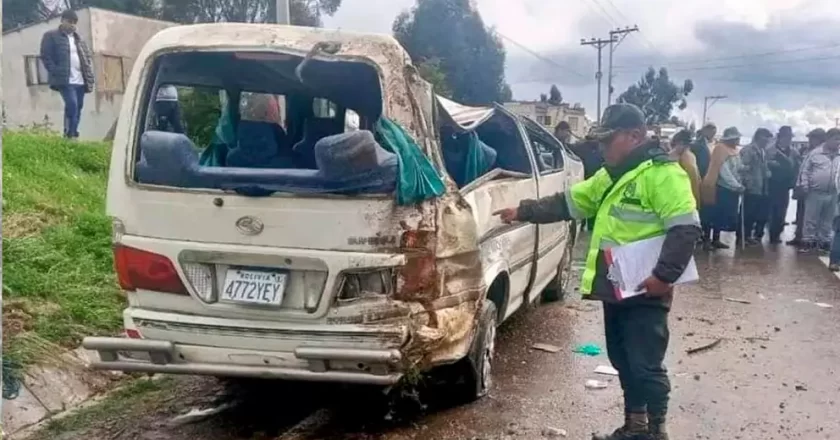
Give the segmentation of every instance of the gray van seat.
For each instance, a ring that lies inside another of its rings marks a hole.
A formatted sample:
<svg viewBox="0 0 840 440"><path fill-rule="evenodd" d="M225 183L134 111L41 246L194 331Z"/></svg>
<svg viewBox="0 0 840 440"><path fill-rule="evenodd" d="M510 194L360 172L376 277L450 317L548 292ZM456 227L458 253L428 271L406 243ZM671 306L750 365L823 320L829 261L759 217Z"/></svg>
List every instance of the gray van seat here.
<svg viewBox="0 0 840 440"><path fill-rule="evenodd" d="M186 188L202 188L232 190L246 194L265 195L275 192L310 193L332 193L343 194L366 193L376 194L393 192L396 187L398 168L397 157L374 144L377 160L374 166L352 157L342 157L338 150L353 149L370 150L371 146L367 145L358 138L326 139L318 149L321 153L321 161L327 164L328 172L312 169L276 169L229 167L203 167L198 164L199 155L193 143L185 135L156 131L148 131L141 136L140 145L141 154L136 167L137 180L141 183ZM372 140L371 132L359 131L347 134L361 135ZM339 170L339 163L343 159L350 164Z"/></svg>
<svg viewBox="0 0 840 440"><path fill-rule="evenodd" d="M228 167L259 168L296 168L294 157L290 149L284 150L285 134L281 126L275 123L259 121L240 121L237 131L237 145L232 147L227 154L226 163Z"/></svg>
<svg viewBox="0 0 840 440"><path fill-rule="evenodd" d="M334 135L344 132L344 127L342 122L336 119L320 118L310 118L305 121L304 126L304 135L302 139L294 145L293 149L298 159L301 168L316 169L317 166L315 158L315 144L320 140L328 136Z"/></svg>

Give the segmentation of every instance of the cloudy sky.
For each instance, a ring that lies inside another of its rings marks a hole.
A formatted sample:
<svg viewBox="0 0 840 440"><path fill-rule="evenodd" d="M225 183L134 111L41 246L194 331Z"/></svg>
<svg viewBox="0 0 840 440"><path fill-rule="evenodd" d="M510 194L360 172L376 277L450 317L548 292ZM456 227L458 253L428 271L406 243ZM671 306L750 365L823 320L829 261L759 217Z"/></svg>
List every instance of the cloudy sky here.
<svg viewBox="0 0 840 440"><path fill-rule="evenodd" d="M473 0L486 23L503 36L507 50L507 78L517 100L535 99L554 83L560 88L566 101L582 103L593 120L596 112L596 49L580 45L581 38L607 38L610 28L638 25L641 31L628 36L614 53L616 95L640 77L648 66L666 66L678 84L688 77L694 81L695 89L689 98L689 107L681 117L701 122L704 96L723 95L729 96L709 109L708 118L720 126L737 125L746 135L760 126L775 129L784 124L792 125L798 136L817 126L832 127L840 116L840 7L832 6L835 0ZM327 26L360 31L390 33L392 21L399 12L413 6L416 0L345 0L336 16L325 20ZM605 85L607 50L604 54Z"/></svg>

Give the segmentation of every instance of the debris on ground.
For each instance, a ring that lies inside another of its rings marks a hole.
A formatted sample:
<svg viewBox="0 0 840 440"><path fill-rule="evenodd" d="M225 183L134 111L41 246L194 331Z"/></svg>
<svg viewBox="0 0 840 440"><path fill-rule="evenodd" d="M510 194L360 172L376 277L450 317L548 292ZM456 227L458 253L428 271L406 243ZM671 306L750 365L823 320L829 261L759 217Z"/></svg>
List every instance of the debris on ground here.
<svg viewBox="0 0 840 440"><path fill-rule="evenodd" d="M810 301L811 300L803 299L797 299L793 302L800 303L809 303Z"/></svg>
<svg viewBox="0 0 840 440"><path fill-rule="evenodd" d="M551 353L556 353L560 351L562 349L559 347L554 345L542 343L536 343L531 346L532 349L546 352Z"/></svg>
<svg viewBox="0 0 840 440"><path fill-rule="evenodd" d="M815 303L818 307L825 308L833 308L833 305L825 303L819 302L821 303Z"/></svg>
<svg viewBox="0 0 840 440"><path fill-rule="evenodd" d="M603 389L607 388L609 384L606 382L591 379L586 381L585 386L586 389Z"/></svg>
<svg viewBox="0 0 840 440"><path fill-rule="evenodd" d="M549 438L566 437L568 434L566 430L552 427L546 427L542 432L543 437Z"/></svg>
<svg viewBox="0 0 840 440"><path fill-rule="evenodd" d="M803 385L796 385L795 388L796 391L807 391L807 388Z"/></svg>
<svg viewBox="0 0 840 440"><path fill-rule="evenodd" d="M751 301L746 300L737 298L725 297L727 298L724 298L725 301L738 303L745 304L751 304Z"/></svg>
<svg viewBox="0 0 840 440"><path fill-rule="evenodd" d="M599 355L603 352L600 347L594 344L584 344L578 346L574 348L573 352L590 356L595 356Z"/></svg>
<svg viewBox="0 0 840 440"><path fill-rule="evenodd" d="M175 417L170 421L170 425L177 426L199 422L208 418L214 416L227 410L235 405L231 402L212 408L201 409L195 408L191 409L189 412Z"/></svg>
<svg viewBox="0 0 840 440"><path fill-rule="evenodd" d="M722 342L722 338L719 338L712 342L698 347L687 349L686 352L689 355L698 353L709 350L715 347Z"/></svg>
<svg viewBox="0 0 840 440"><path fill-rule="evenodd" d="M593 371L597 374L602 374L607 375L618 376L618 371L614 368L610 366L602 365L600 365Z"/></svg>

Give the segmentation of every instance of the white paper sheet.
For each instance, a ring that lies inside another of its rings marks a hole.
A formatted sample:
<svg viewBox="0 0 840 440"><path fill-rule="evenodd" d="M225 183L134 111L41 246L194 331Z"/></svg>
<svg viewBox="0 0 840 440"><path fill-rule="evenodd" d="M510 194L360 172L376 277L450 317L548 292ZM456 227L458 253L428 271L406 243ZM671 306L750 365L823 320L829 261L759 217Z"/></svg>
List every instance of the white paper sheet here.
<svg viewBox="0 0 840 440"><path fill-rule="evenodd" d="M619 300L625 299L644 294L644 290L636 291L637 286L650 276L659 258L665 239L665 235L638 241L606 250L607 259L610 264L609 277L617 287L616 294ZM683 274L674 284L684 284L699 280L699 276L694 258L692 257Z"/></svg>

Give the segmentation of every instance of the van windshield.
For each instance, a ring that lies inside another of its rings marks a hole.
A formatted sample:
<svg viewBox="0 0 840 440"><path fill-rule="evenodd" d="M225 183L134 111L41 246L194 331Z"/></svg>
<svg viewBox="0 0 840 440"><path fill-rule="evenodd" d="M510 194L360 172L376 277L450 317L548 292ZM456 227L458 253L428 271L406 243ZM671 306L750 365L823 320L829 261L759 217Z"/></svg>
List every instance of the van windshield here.
<svg viewBox="0 0 840 440"><path fill-rule="evenodd" d="M214 51L164 54L156 60L145 96L135 157L134 179L140 183L173 187L229 190L252 196L268 195L277 192L306 193L370 194L393 193L398 179L398 161L395 155L384 148L375 128L382 112L382 96L378 74L372 66L359 62L336 62L272 53Z"/></svg>

